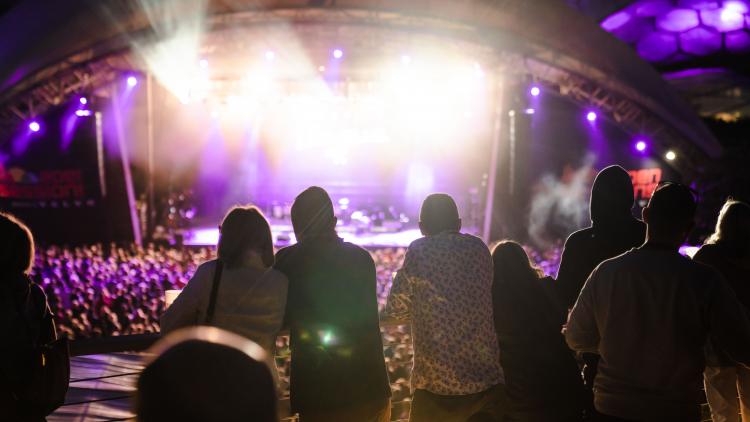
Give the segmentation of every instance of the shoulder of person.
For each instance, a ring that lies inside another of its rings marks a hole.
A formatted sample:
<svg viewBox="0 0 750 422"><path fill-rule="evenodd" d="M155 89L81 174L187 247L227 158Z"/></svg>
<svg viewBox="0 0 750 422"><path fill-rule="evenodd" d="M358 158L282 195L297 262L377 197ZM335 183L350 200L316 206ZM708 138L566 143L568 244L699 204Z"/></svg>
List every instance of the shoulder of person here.
<svg viewBox="0 0 750 422"><path fill-rule="evenodd" d="M214 259L202 263L198 266L190 281L189 282L202 284L203 283L211 282L215 271L217 266L218 260Z"/></svg>
<svg viewBox="0 0 750 422"><path fill-rule="evenodd" d="M288 279L286 275L282 272L272 267L264 272L262 276L263 279L269 282L276 283L288 283Z"/></svg>
<svg viewBox="0 0 750 422"><path fill-rule="evenodd" d="M460 237L461 236L469 242L473 244L474 246L489 250L489 249L485 242L479 237L471 234L465 233L460 233Z"/></svg>
<svg viewBox="0 0 750 422"><path fill-rule="evenodd" d="M703 244L698 250L693 257L693 261L702 262L718 257L719 253L719 249L717 245L711 244Z"/></svg>
<svg viewBox="0 0 750 422"><path fill-rule="evenodd" d="M592 238L594 231L592 227L587 227L576 231L570 234L566 240L564 246L566 249L572 246L574 246L582 242Z"/></svg>
<svg viewBox="0 0 750 422"><path fill-rule="evenodd" d="M286 263L286 260L288 260L292 254L298 247L299 243L294 245L287 246L279 250L275 254L275 262L272 268L282 271L281 268L283 268Z"/></svg>
<svg viewBox="0 0 750 422"><path fill-rule="evenodd" d="M681 257L686 261L687 265L689 265L693 268L690 268L691 273L695 275L695 278L702 280L710 280L723 279L723 277L719 271L709 264L699 261L685 257Z"/></svg>
<svg viewBox="0 0 750 422"><path fill-rule="evenodd" d="M43 316L46 312L47 306L47 299L46 294L42 288L42 287L35 283L31 281L29 292L31 302L36 310Z"/></svg>
<svg viewBox="0 0 750 422"><path fill-rule="evenodd" d="M197 268L195 274L204 273L206 272L211 273L215 270L217 263L217 259L211 259L213 260L206 261L200 264Z"/></svg>
<svg viewBox="0 0 750 422"><path fill-rule="evenodd" d="M342 242L343 245L346 251L351 254L354 258L374 263L372 256L369 251L362 247L349 242Z"/></svg>
<svg viewBox="0 0 750 422"><path fill-rule="evenodd" d="M591 274L605 275L619 272L623 267L627 267L633 265L633 261L637 258L635 253L635 249L631 249L621 254L607 259L606 259L594 268Z"/></svg>

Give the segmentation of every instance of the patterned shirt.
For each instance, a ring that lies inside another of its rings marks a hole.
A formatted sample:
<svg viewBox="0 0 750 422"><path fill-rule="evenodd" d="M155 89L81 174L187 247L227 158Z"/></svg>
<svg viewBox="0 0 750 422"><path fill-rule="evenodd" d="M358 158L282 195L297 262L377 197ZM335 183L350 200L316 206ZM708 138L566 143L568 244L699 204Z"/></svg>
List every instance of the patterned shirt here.
<svg viewBox="0 0 750 422"><path fill-rule="evenodd" d="M478 237L454 232L444 232L437 235L424 237L413 242L408 249L403 266L397 273L390 292L385 312L387 316L400 320L410 320L415 353L411 381L413 389L423 389L439 395L466 395L484 391L493 386L504 382L493 319L492 297L493 263L488 247Z"/></svg>

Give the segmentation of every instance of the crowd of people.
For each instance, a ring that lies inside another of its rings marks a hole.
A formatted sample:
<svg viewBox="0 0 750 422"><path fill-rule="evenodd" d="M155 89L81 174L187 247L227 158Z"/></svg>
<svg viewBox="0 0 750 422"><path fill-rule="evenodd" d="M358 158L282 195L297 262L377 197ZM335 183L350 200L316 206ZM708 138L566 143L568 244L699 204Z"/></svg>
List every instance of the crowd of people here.
<svg viewBox="0 0 750 422"><path fill-rule="evenodd" d="M298 243L275 252L268 222L256 206L233 207L223 221L215 258L207 249L190 251L126 248L45 249L34 258L32 233L11 216L3 216L0 227L10 242L0 251L10 306L4 322L59 319L58 330L72 336L159 332L164 336L140 379L135 409L140 420L163 420L166 415L182 415L189 420L241 420L276 420L275 394L288 384L292 412L305 421L384 421L403 417L392 404L409 398L409 421L692 422L700 421L699 385L704 378L712 415L716 421L747 417L747 368L750 363L747 275L750 267L750 205L729 199L722 210L714 233L692 261L677 251L693 228L697 198L693 190L678 183L659 184L640 220L632 217L633 188L626 170L612 165L598 173L591 194L591 226L572 234L559 251L535 255L513 240L504 240L490 249L479 238L461 232L461 220L455 201L446 194L430 194L423 202L418 223L423 236L405 249L365 250L338 237L332 201L323 188L309 187L296 198L290 213ZM48 342L57 335L41 323L15 324L12 339L2 350L12 361L14 344ZM2 385L13 413L34 413L12 382ZM191 356L204 356L206 362L225 357L231 368L221 364L190 371ZM182 287L182 292L168 308L163 304L164 290ZM538 264L548 267L560 257L560 271L552 278ZM281 365L272 365L274 351L284 349ZM186 376L195 389L179 388ZM190 399L195 404L187 414L182 407ZM240 386L255 396L244 401Z"/></svg>
<svg viewBox="0 0 750 422"><path fill-rule="evenodd" d="M131 244L125 247L113 244L82 246L73 248L54 246L38 248L31 277L36 284L42 287L47 297L59 334L67 335L70 339L160 332L159 319L164 310L164 291L172 289L182 289L200 264L212 258L212 251L208 248L183 248L179 249L149 246L145 248Z"/></svg>
<svg viewBox="0 0 750 422"><path fill-rule="evenodd" d="M31 279L43 288L48 298L58 332L72 339L159 332L160 317L164 310L165 290L182 290L200 264L215 257L215 251L208 247L174 247L150 244L144 247L133 244L123 246L115 244L96 244L72 247L58 246L37 247ZM394 275L402 265L406 249L402 247L377 247L369 249L376 267L378 305L380 310L384 308ZM530 257L544 273L554 277L559 265L561 248L540 251L530 246L523 245Z"/></svg>

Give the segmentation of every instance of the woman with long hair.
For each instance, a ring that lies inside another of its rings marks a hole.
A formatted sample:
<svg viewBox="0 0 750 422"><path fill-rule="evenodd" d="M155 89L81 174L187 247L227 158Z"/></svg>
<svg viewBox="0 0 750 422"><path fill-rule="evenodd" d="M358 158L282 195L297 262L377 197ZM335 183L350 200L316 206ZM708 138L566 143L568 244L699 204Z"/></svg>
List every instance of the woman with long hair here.
<svg viewBox="0 0 750 422"><path fill-rule="evenodd" d="M40 286L32 282L29 277L34 261L34 241L31 231L21 222L11 215L0 213L0 330L3 334L3 340L0 344L0 408L3 416L11 420L35 421L42 420L52 410L43 409L26 401L20 392L28 388L29 372L28 358L35 348L47 344L56 339L56 332L45 294Z"/></svg>
<svg viewBox="0 0 750 422"><path fill-rule="evenodd" d="M581 420L583 401L583 384L573 353L568 349L561 331L567 313L562 297L556 290L553 279L544 276L542 272L532 264L525 250L517 242L505 240L493 248L494 280L492 289L495 327L500 349L500 360L503 368L509 402L509 421L548 422L572 422Z"/></svg>
<svg viewBox="0 0 750 422"><path fill-rule="evenodd" d="M750 311L750 205L730 198L725 203L720 211L715 230L695 255L694 260L710 266L719 271L732 288L742 304ZM737 421L737 415L741 412L743 422L750 422L750 370L733 362L720 351L709 345L707 356L707 364L704 374L704 379L707 399L715 422Z"/></svg>
<svg viewBox="0 0 750 422"><path fill-rule="evenodd" d="M272 357L276 337L282 326L288 285L286 276L272 268L274 261L272 236L269 224L259 209L253 206L236 206L228 212L221 225L217 253L218 258L200 265L184 289L161 317L161 333L167 333L181 327L196 325L212 325L243 336L255 342L268 351L268 355Z"/></svg>

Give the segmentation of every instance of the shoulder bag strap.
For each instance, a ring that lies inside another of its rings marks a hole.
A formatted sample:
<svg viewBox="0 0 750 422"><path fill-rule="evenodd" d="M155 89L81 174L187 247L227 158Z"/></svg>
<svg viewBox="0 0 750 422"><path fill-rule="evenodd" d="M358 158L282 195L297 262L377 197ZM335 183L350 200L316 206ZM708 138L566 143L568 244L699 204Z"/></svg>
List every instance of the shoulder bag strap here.
<svg viewBox="0 0 750 422"><path fill-rule="evenodd" d="M219 259L217 259L212 283L212 287L208 306L205 321L205 325L211 325L214 316L217 297L220 284L223 267L223 262Z"/></svg>

